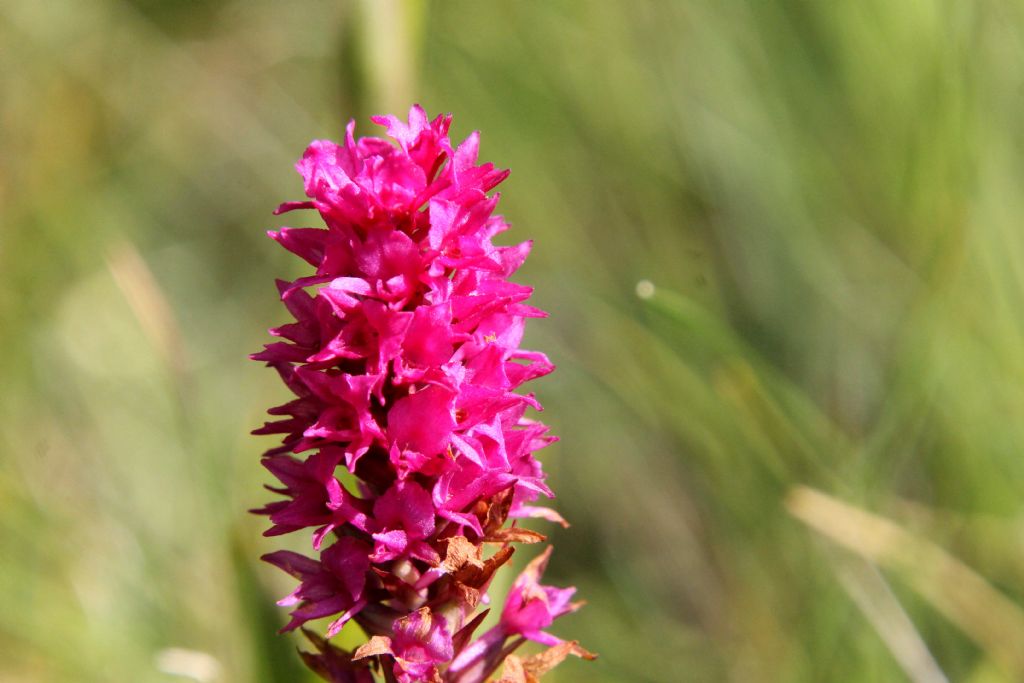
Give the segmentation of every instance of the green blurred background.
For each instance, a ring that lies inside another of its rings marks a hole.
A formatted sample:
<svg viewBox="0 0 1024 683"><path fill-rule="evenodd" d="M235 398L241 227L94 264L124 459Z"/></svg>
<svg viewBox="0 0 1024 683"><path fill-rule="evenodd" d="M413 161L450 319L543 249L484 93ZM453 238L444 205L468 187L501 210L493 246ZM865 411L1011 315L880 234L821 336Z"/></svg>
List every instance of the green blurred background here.
<svg viewBox="0 0 1024 683"><path fill-rule="evenodd" d="M576 584L590 605L554 629L602 654L596 663L568 662L549 676L554 683L716 681L1024 681L1024 3L1019 0L800 0L308 2L261 0L2 0L0 21L0 681L309 681L294 654L295 638L273 635L286 617L273 603L293 582L256 558L280 544L260 537L264 522L244 512L266 500L259 454L269 443L247 434L285 394L274 373L244 359L284 317L272 279L299 275L304 265L265 238L275 205L303 194L292 165L312 137L339 137L350 117L369 135L368 114L406 111L411 102L454 114L456 137L482 130L482 157L514 171L503 187L502 211L515 227L508 240L536 239L535 253L518 277L552 315L529 329L528 345L548 352L561 369L536 387L561 443L544 453L558 505L574 527L554 532L553 581Z"/></svg>

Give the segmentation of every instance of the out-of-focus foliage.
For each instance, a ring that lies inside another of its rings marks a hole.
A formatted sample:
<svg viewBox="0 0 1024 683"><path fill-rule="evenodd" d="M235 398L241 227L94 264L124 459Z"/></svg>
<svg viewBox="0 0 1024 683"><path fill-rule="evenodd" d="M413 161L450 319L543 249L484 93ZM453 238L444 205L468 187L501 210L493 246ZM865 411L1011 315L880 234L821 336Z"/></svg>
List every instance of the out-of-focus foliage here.
<svg viewBox="0 0 1024 683"><path fill-rule="evenodd" d="M1024 673L1024 166L1024 5L1017 1L765 0L287 3L265 0L7 0L0 4L0 511L0 681L306 681L274 601L291 584L255 559L275 545L260 538L263 522L243 512L266 499L257 455L269 445L246 434L283 394L271 372L244 360L283 316L271 278L298 275L290 258L263 236L277 202L302 195L291 165L311 137L339 137L346 120L409 105L455 113L455 132L483 131L483 157L514 169L501 204L519 239L535 238L535 253L520 275L552 318L532 324L529 341L561 366L539 389L561 443L545 454L559 508L575 525L554 535L553 579L578 586L591 605L558 627L603 656L595 663L569 662L550 676L553 682L1022 680Z"/></svg>

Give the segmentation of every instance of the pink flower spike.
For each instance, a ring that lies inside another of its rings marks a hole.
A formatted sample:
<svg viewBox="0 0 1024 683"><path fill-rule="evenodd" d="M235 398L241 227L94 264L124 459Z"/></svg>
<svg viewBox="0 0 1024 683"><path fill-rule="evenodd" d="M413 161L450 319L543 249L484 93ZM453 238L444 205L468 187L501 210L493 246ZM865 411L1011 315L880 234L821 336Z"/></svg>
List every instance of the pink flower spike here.
<svg viewBox="0 0 1024 683"><path fill-rule="evenodd" d="M540 532L515 526L514 518L529 517L566 524L555 511L531 505L541 496L552 496L536 453L555 440L544 425L527 417L527 410L542 410L537 398L520 387L555 370L545 354L521 348L526 319L547 315L526 303L533 289L509 280L529 255L531 241L504 247L493 242L510 225L495 211L501 195L492 191L509 173L478 160L481 138L474 132L455 148L449 138L450 114L431 118L416 104L405 121L393 116L373 117L391 139L355 136L355 122L347 124L343 143L313 140L296 165L308 200L280 203L275 213L314 208L324 223L318 227L281 227L268 236L307 264L309 271L291 281L277 281L277 290L290 318L269 331L275 339L252 357L272 367L295 397L267 411L273 418L254 432L280 439L264 453L263 464L277 482L265 487L280 498L252 511L270 518L269 536L302 532L314 556L279 549L263 559L298 579L298 586L278 604L292 609L284 631L326 618L325 638L303 629L317 652L301 655L311 670L333 683L371 683L376 673L399 683L483 683L525 638L561 648L538 655L544 662L520 666L539 675L575 651L546 631L555 618L579 606L570 602L574 589L558 589L538 583L551 549L532 561L512 587L498 625L473 640L494 574L509 562L515 544L543 541ZM370 639L352 654L326 641L354 620Z"/></svg>

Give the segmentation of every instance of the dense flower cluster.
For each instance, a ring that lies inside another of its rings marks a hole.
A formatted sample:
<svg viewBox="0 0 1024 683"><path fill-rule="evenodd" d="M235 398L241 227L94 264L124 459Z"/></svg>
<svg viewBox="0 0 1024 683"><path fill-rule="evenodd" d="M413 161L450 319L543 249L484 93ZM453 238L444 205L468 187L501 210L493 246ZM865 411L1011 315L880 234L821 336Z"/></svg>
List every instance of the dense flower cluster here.
<svg viewBox="0 0 1024 683"><path fill-rule="evenodd" d="M530 243L494 247L492 238L509 227L494 211L499 196L486 194L509 174L489 164L477 165L478 134L453 148L447 135L450 115L431 120L416 106L406 123L392 116L373 118L397 144L374 137L354 138L351 122L343 145L314 140L297 165L310 201L283 203L277 212L315 208L327 228L282 228L269 236L317 269L310 276L278 284L281 298L296 321L271 330L280 339L252 357L274 367L297 398L268 411L276 418L255 433L283 435L282 444L265 453L263 463L282 485L270 489L284 497L256 511L270 517L269 536L310 529L314 558L282 549L263 558L296 577L301 584L279 604L295 607L285 631L328 616L327 640L354 619L372 638L354 653L346 653L305 628L317 652L303 654L307 664L330 682L371 683L376 670L387 680L474 683L485 681L503 661L508 681L530 681L570 654L591 656L572 642L564 643L545 631L555 618L579 607L570 601L574 589L555 589L538 583L551 548L531 563L514 584L496 627L473 639L484 614L475 614L495 573L512 555L511 543L543 541L543 535L515 526L514 518L537 517L564 523L554 510L533 505L540 495L552 496L534 452L554 441L544 425L525 416L527 408L541 409L533 395L514 392L522 384L554 370L544 354L519 348L525 320L545 313L524 303L532 289L508 281L529 253ZM552 647L524 661L510 653L527 638Z"/></svg>

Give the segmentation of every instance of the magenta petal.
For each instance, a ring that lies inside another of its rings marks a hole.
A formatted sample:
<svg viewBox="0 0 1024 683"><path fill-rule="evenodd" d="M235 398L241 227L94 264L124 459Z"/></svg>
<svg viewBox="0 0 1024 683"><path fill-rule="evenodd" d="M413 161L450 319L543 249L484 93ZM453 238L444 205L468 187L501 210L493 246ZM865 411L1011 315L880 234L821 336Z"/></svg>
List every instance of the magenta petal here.
<svg viewBox="0 0 1024 683"><path fill-rule="evenodd" d="M348 174L354 171L351 160L346 150L332 142L324 140L315 140L310 145L300 161L296 164L296 168L304 178L306 194L312 198L323 196L327 191L345 186L352 182Z"/></svg>
<svg viewBox="0 0 1024 683"><path fill-rule="evenodd" d="M275 216L295 210L304 209L315 209L315 203L308 201L292 201L288 202L282 202L273 212Z"/></svg>
<svg viewBox="0 0 1024 683"><path fill-rule="evenodd" d="M439 516L452 522L461 527L467 527L473 531L477 536L483 536L483 531L479 520L475 515L467 513L461 513L451 510L444 509L438 512Z"/></svg>
<svg viewBox="0 0 1024 683"><path fill-rule="evenodd" d="M394 559L402 555L406 550L408 546L408 534L403 530L390 530L392 531L381 532L373 534L373 538L375 542L374 550L370 558L374 562L379 563Z"/></svg>
<svg viewBox="0 0 1024 683"><path fill-rule="evenodd" d="M346 589L352 600L358 600L362 595L366 581L366 575L370 568L370 563L368 558L369 546L361 541L352 537L342 537L322 553L322 564L339 579Z"/></svg>
<svg viewBox="0 0 1024 683"><path fill-rule="evenodd" d="M409 481L399 481L382 496L378 498L374 506L374 514L379 523L388 528L400 527L406 530L411 538L424 539L434 531L434 507L429 493L416 483Z"/></svg>
<svg viewBox="0 0 1024 683"><path fill-rule="evenodd" d="M269 554L263 555L261 559L276 566L297 578L317 572L320 568L319 563L311 559L294 552L285 550L281 550Z"/></svg>
<svg viewBox="0 0 1024 683"><path fill-rule="evenodd" d="M367 600L358 600L352 607L348 609L338 618L329 624L326 634L326 638L332 638L340 632L346 623L360 611L366 604Z"/></svg>
<svg viewBox="0 0 1024 683"><path fill-rule="evenodd" d="M535 506L514 506L510 512L510 516L518 517L539 518L558 524L565 528L569 527L569 524L563 516L556 511L550 508Z"/></svg>
<svg viewBox="0 0 1024 683"><path fill-rule="evenodd" d="M454 396L452 392L436 386L431 386L397 401L388 414L388 433L392 441L401 448L408 448L427 455L440 454L447 448L450 435L456 424L453 416Z"/></svg>
<svg viewBox="0 0 1024 683"><path fill-rule="evenodd" d="M451 307L447 301L433 306L420 306L415 311L403 343L402 348L408 361L418 366L437 366L448 361L452 354Z"/></svg>

